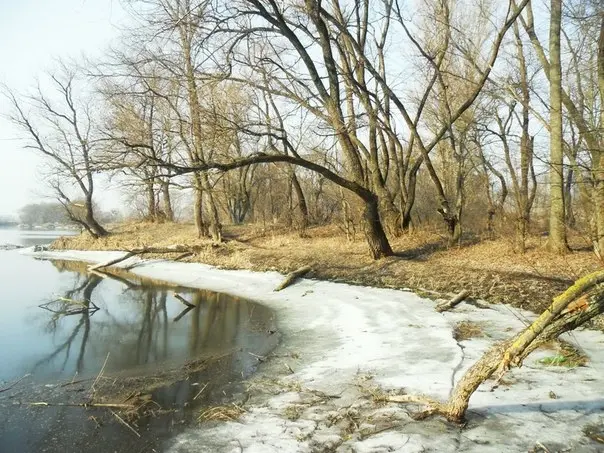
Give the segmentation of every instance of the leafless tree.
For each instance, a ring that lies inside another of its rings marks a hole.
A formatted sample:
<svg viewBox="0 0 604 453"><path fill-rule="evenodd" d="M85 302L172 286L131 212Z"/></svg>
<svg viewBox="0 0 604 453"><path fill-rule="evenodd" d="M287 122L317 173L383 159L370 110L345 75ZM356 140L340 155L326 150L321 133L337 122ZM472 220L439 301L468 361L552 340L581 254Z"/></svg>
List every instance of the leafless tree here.
<svg viewBox="0 0 604 453"><path fill-rule="evenodd" d="M109 234L95 218L93 198L95 186L94 175L98 170L95 160L99 147L98 137L95 136L95 119L92 114L92 101L84 101L86 95L81 92L77 73L63 64L57 73L48 75L45 86L40 82L35 93L30 95L19 95L9 89L5 89L4 94L14 109L9 119L22 131L27 147L46 157L51 166L47 178L59 202L63 205L70 219L81 225L95 238ZM78 195L74 197L72 187Z"/></svg>

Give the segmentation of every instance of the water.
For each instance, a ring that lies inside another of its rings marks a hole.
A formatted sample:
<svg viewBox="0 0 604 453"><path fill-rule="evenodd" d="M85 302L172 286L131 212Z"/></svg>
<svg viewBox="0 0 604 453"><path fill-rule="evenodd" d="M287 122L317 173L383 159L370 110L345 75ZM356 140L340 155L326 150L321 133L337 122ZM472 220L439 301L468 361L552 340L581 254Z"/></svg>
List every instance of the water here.
<svg viewBox="0 0 604 453"><path fill-rule="evenodd" d="M0 452L74 451L122 451L133 448L139 451L150 451L193 421L199 405L216 403L241 389L235 384L253 372L259 363L257 357L267 354L278 343L272 312L262 305L217 293L178 288L142 281L125 273L108 278L87 272L84 263L36 260L13 251L0 251L0 343ZM32 407L26 403L41 402L79 404L90 399L92 383L102 368L104 376L97 383L95 397L110 401L141 393L168 414L136 418L136 429L141 437L137 437L115 418L110 411L70 406ZM0 230L0 242L28 246L48 243L58 233ZM193 308L186 306L174 296L175 292L194 304ZM15 387L5 392L1 390L26 375ZM207 389L194 400L203 385Z"/></svg>

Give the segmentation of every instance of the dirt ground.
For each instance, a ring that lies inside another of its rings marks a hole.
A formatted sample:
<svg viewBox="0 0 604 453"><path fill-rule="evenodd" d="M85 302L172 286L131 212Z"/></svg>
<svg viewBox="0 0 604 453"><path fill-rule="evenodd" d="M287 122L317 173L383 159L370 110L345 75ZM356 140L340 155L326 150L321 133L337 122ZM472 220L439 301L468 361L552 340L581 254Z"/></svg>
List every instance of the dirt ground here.
<svg viewBox="0 0 604 453"><path fill-rule="evenodd" d="M467 237L461 247L447 248L445 239L437 233L413 233L391 240L396 256L376 261L371 260L362 235L357 235L356 241L349 243L337 227L311 227L304 237L282 228L253 225L225 227L225 241L219 245L196 237L194 225L173 223L153 224L140 222L112 226L110 237L95 240L86 234L59 239L52 245L52 249L95 250L129 250L134 248L180 245L194 247L195 253L181 261L208 263L222 268L288 272L304 265L310 265L313 270L309 277L350 283L393 288L409 288L431 298L445 297L464 289L469 290L472 298L481 299L494 303L504 303L539 312L559 293L580 276L602 266L581 237L571 239L572 251L563 256L547 253L544 248L546 237L530 237L527 252L523 254L516 252L512 239L481 240L473 237ZM171 259L183 254L172 254Z"/></svg>

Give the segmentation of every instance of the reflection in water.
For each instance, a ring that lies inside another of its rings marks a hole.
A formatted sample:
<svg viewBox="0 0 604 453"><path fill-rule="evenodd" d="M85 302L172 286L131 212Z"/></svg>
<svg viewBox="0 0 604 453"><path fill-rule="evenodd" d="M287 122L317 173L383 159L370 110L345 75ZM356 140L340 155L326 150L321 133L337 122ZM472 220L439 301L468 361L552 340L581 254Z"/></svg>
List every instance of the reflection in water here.
<svg viewBox="0 0 604 453"><path fill-rule="evenodd" d="M29 371L40 385L31 384L31 389L20 385L16 391L0 394L0 452L74 451L145 451L158 450L162 440L176 433L195 418L195 406L217 402L238 388L230 385L251 374L258 363L255 355L266 355L277 343L272 312L262 305L227 295L168 286L159 282L142 281L125 272L110 276L87 272L84 263L54 262L55 279L70 283L46 299L21 308L24 322L12 335L22 335L13 343L19 346L19 360L5 360L0 379L11 381ZM137 438L106 410L75 407L55 407L33 408L13 405L18 401L82 402L90 391L91 382L98 374L106 359L103 378L97 385L100 393L106 386L111 390L120 385L123 391L131 392L129 385L151 377L154 384L145 391L163 415L142 417L135 424L142 438ZM176 291L194 306L187 307L173 296ZM49 303L50 311L37 308L39 302ZM0 349L0 361L4 358Z"/></svg>
<svg viewBox="0 0 604 453"><path fill-rule="evenodd" d="M52 311L60 313L72 313L73 301L80 302L84 308L99 307L99 310L81 309L69 316L53 313L47 317L46 331L54 341L54 348L34 362L31 370L35 375L71 377L75 374L82 376L97 373L109 353L106 370L126 375L130 372L137 373L161 363L165 366L172 366L191 359L227 354L242 348L248 348L253 352L255 347L262 348L272 317L271 312L264 307L238 298L206 291L195 291L181 288L177 291L192 303L194 307L186 307L174 297L175 288L152 285L121 275L116 279L107 279L99 274L77 274L72 287L53 302ZM58 262L54 265L62 272L80 269L78 264Z"/></svg>

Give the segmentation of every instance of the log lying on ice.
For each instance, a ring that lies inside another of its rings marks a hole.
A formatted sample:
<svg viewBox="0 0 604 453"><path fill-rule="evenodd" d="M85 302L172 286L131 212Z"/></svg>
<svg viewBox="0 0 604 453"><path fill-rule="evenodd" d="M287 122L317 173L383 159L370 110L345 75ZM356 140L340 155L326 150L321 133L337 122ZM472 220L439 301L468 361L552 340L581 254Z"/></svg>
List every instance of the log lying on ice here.
<svg viewBox="0 0 604 453"><path fill-rule="evenodd" d="M470 293L468 290L463 290L454 297L448 301L437 305L435 309L438 312L448 311L469 297Z"/></svg>
<svg viewBox="0 0 604 453"><path fill-rule="evenodd" d="M440 415L455 423L463 421L471 396L483 382L495 375L498 382L511 367L521 367L523 362L529 354L542 345L557 338L562 334L578 328L596 316L604 313L604 270L599 270L578 280L562 294L554 298L550 305L533 323L511 338L493 346L476 362L469 368L456 385L448 401L441 402L418 395L394 395L385 400L392 402L422 404L426 406L426 410L417 414L418 418L434 415Z"/></svg>
<svg viewBox="0 0 604 453"><path fill-rule="evenodd" d="M302 277L312 270L310 266L304 266L286 275L283 281L273 291L280 291L291 285L298 279Z"/></svg>
<svg viewBox="0 0 604 453"><path fill-rule="evenodd" d="M192 248L181 246L175 246L171 247L147 247L140 249L135 249L130 251L121 257L104 262L89 266L87 271L95 271L103 268L112 266L128 259L134 256L150 253L156 253L161 254L170 253L191 254L195 253ZM182 254L181 256L178 258L182 258Z"/></svg>

